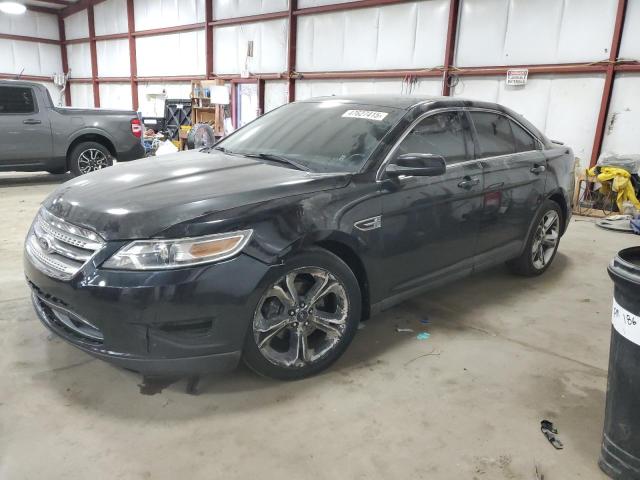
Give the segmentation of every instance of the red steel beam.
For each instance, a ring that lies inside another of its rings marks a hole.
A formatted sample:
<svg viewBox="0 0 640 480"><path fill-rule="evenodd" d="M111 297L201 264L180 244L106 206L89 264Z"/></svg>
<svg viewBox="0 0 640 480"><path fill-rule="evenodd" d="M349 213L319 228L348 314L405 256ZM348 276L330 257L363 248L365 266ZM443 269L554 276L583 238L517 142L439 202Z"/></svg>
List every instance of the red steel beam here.
<svg viewBox="0 0 640 480"><path fill-rule="evenodd" d="M260 78L257 82L257 95L258 99L257 116L260 116L264 114L265 96L265 80Z"/></svg>
<svg viewBox="0 0 640 480"><path fill-rule="evenodd" d="M191 31L204 29L206 25L204 21L199 23L181 25L161 28L136 31L132 33L134 37L152 36Z"/></svg>
<svg viewBox="0 0 640 480"><path fill-rule="evenodd" d="M596 125L596 129L590 162L590 167L595 165L601 152L606 126L613 88L615 73L615 63L618 59L627 5L627 0L618 0L616 17L609 58L609 63L606 69L605 80L599 113Z"/></svg>
<svg viewBox="0 0 640 480"><path fill-rule="evenodd" d="M440 77L442 73L441 69L434 69L432 70L386 70L354 71L311 72L298 72L295 76L299 79L310 79L308 80L328 79L332 80L337 79L378 79L383 78L387 79L396 78L402 78L408 75L412 75L418 77Z"/></svg>
<svg viewBox="0 0 640 480"><path fill-rule="evenodd" d="M632 63L630 64L622 64L618 65L613 69L617 72L640 72L640 63Z"/></svg>
<svg viewBox="0 0 640 480"><path fill-rule="evenodd" d="M100 99L98 77L98 69L97 54L95 36L95 27L94 10L91 4L87 9L87 13L89 32L90 55L92 75L92 82L94 101L94 107L100 107Z"/></svg>
<svg viewBox="0 0 640 480"><path fill-rule="evenodd" d="M294 14L297 9L297 0L289 0L288 21L288 32L287 55L287 70L288 78L287 82L288 90L288 102L294 102L296 94L295 89L296 85L294 76L296 68L297 36L297 18Z"/></svg>
<svg viewBox="0 0 640 480"><path fill-rule="evenodd" d="M59 38L61 43L60 47L61 55L61 61L63 72L66 76L69 71L67 49L64 43L66 37L64 21L62 17L58 15L58 24ZM65 86L64 92L65 104L67 106L71 106L70 86L68 82Z"/></svg>
<svg viewBox="0 0 640 480"><path fill-rule="evenodd" d="M128 28L127 33L130 61L130 79L129 77L132 99L132 106L133 110L137 111L139 107L138 86L135 80L137 76L137 60L136 41L133 35L135 31L135 23L134 0L127 0L127 22Z"/></svg>
<svg viewBox="0 0 640 480"><path fill-rule="evenodd" d="M223 26L236 25L245 23L249 23L285 18L289 17L289 11L282 11L278 12L274 12L240 17L212 20L208 21L210 26Z"/></svg>
<svg viewBox="0 0 640 480"><path fill-rule="evenodd" d="M60 10L53 8L37 6L29 5L25 5L27 9L27 10L35 12L50 14L57 15L59 14Z"/></svg>
<svg viewBox="0 0 640 480"><path fill-rule="evenodd" d="M0 39L14 40L21 41L42 43L58 45L62 44L59 40L37 37L9 34L0 33Z"/></svg>
<svg viewBox="0 0 640 480"><path fill-rule="evenodd" d="M14 73L0 73L0 79L7 79L12 80L17 79L27 81L47 82L51 82L52 78L48 76L26 75L22 75Z"/></svg>
<svg viewBox="0 0 640 480"><path fill-rule="evenodd" d="M65 18L75 13L77 13L91 6L92 7L106 0L79 0L78 2L71 5L59 11L59 14L64 18Z"/></svg>
<svg viewBox="0 0 640 480"><path fill-rule="evenodd" d="M208 80L213 74L213 63L214 33L212 24L213 20L213 0L206 0L205 5L205 58L206 58L205 62L206 66L205 71L205 75Z"/></svg>
<svg viewBox="0 0 640 480"><path fill-rule="evenodd" d="M444 64L443 62L444 68L442 76L443 80L442 91L442 96L449 96L451 93L451 88L449 83L450 71L451 67L454 63L457 33L457 29L459 18L459 0L450 0L445 53Z"/></svg>
<svg viewBox="0 0 640 480"><path fill-rule="evenodd" d="M505 75L508 70L513 69L528 69L529 74L575 74L584 73L605 72L608 67L606 63L596 63L594 64L548 64L526 65L493 66L479 67L451 67L451 73L461 76L486 76Z"/></svg>

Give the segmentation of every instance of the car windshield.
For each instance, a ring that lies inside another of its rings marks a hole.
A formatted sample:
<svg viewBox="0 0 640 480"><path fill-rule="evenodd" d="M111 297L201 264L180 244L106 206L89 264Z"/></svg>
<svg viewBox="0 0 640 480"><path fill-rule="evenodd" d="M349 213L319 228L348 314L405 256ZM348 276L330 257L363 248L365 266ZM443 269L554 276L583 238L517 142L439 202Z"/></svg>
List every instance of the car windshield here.
<svg viewBox="0 0 640 480"><path fill-rule="evenodd" d="M284 164L288 160L292 166L315 172L356 172L360 170L385 135L403 116L404 110L380 106L345 103L339 101L325 100L326 101L293 103L285 105L255 120L228 138L218 143L215 147L234 154L247 155Z"/></svg>

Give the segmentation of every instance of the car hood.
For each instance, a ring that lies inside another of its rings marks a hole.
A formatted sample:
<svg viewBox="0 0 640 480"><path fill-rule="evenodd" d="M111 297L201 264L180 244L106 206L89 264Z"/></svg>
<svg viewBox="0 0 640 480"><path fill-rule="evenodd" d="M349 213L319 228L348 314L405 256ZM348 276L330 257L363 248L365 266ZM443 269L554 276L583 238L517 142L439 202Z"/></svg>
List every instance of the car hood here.
<svg viewBox="0 0 640 480"><path fill-rule="evenodd" d="M214 152L189 151L160 157L153 157L115 166L79 177L61 185L45 200L44 205L51 213L74 224L94 230L107 240L117 240L149 238L172 226L204 215L284 197L343 187L348 183L350 175L310 173L245 157Z"/></svg>

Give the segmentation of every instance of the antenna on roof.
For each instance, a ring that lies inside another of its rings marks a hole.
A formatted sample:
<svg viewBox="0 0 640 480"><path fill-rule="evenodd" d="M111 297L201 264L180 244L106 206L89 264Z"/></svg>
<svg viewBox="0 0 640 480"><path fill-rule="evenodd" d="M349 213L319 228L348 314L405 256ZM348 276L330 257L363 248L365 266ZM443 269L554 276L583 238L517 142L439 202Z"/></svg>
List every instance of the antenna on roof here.
<svg viewBox="0 0 640 480"><path fill-rule="evenodd" d="M18 75L17 73L15 80L19 80L22 75L24 71L24 66Z"/></svg>

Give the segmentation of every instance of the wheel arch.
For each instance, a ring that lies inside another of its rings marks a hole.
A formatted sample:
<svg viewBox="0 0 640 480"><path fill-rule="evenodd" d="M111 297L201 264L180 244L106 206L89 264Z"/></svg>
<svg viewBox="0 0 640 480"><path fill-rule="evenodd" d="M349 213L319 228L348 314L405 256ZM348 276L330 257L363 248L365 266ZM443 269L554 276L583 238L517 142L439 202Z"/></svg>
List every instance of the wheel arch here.
<svg viewBox="0 0 640 480"><path fill-rule="evenodd" d="M323 231L307 235L301 238L292 245L290 251L300 251L310 247L318 247L328 251L341 259L353 272L358 282L361 291L362 303L362 319L368 319L370 315L370 304L371 306L369 275L365 263L361 257L357 252L359 248L359 244L356 239L340 231Z"/></svg>
<svg viewBox="0 0 640 480"><path fill-rule="evenodd" d="M116 155L116 151L115 147L113 143L109 138L104 135L97 133L89 132L91 133L84 133L76 137L70 144L67 149L66 156L67 168L71 168L70 161L70 156L73 151L78 144L85 142L92 141L100 144L104 146L114 158Z"/></svg>
<svg viewBox="0 0 640 480"><path fill-rule="evenodd" d="M561 234L564 234L566 229L566 224L569 213L567 201L565 195L560 191L558 190L554 192L547 196L547 199L553 201L558 204L562 212L563 217L561 225Z"/></svg>

